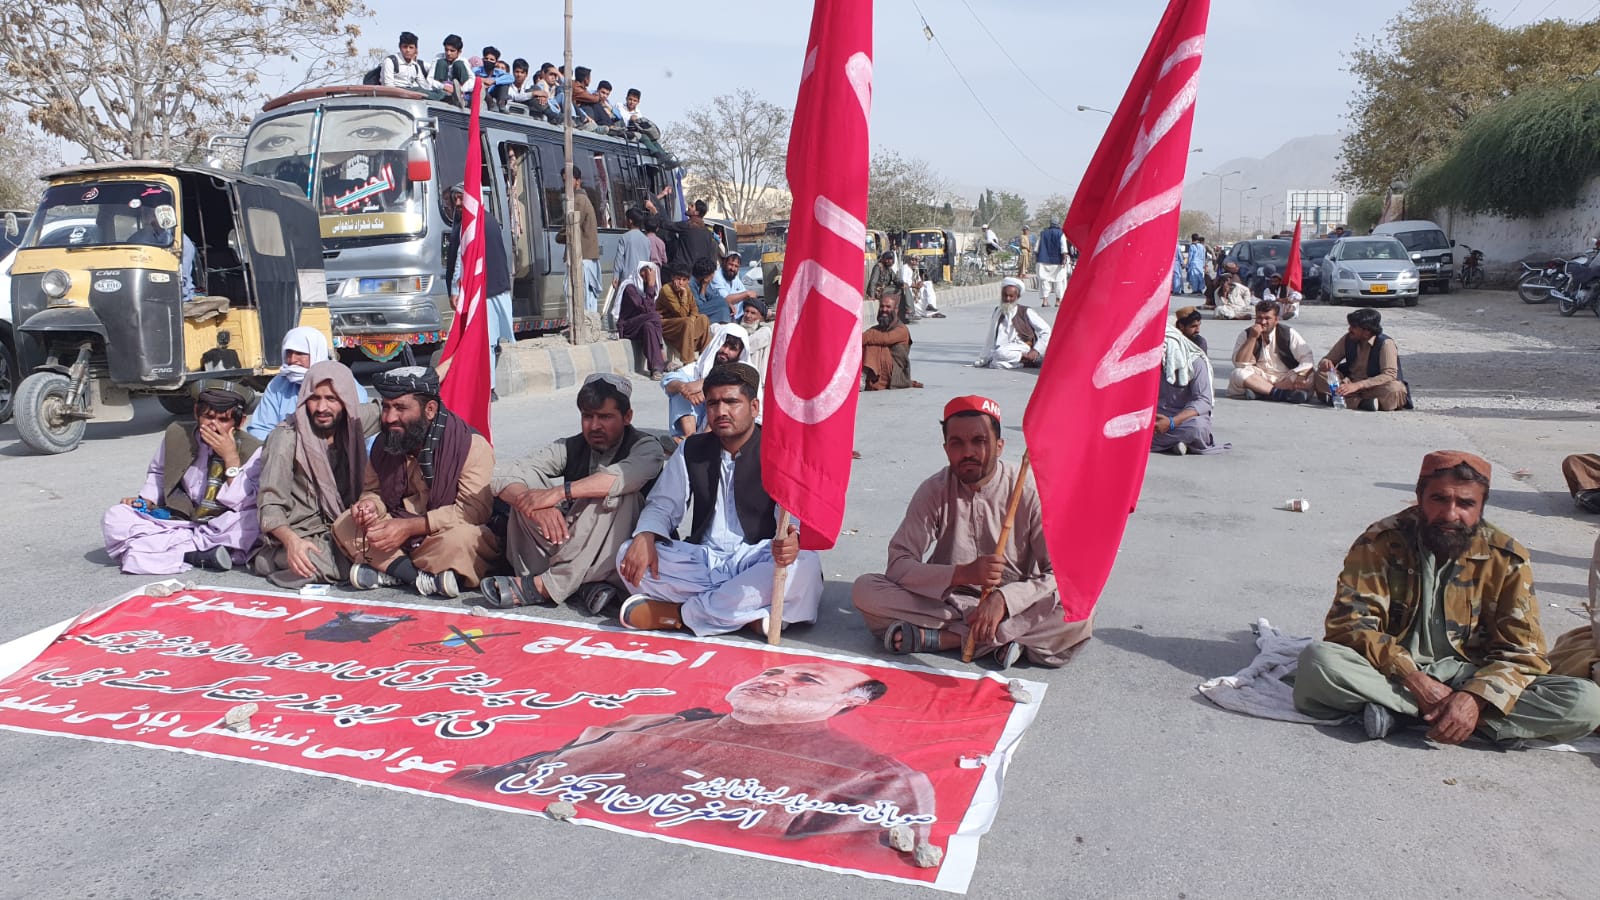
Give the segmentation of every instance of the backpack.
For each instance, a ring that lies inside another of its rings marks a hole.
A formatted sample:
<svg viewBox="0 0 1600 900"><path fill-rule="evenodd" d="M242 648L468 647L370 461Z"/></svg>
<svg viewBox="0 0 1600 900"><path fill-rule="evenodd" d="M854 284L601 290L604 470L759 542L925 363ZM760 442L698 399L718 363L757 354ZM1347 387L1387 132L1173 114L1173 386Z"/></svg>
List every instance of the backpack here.
<svg viewBox="0 0 1600 900"><path fill-rule="evenodd" d="M383 63L369 70L363 75L362 82L363 85L382 85ZM399 61L396 55L391 54L385 58L385 61L393 61L398 75Z"/></svg>

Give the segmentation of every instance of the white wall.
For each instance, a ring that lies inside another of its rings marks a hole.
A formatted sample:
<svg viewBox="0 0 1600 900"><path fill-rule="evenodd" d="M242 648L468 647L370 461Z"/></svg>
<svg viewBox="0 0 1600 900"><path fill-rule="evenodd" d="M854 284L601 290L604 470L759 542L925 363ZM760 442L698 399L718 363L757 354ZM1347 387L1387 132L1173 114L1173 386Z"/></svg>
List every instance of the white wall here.
<svg viewBox="0 0 1600 900"><path fill-rule="evenodd" d="M1432 217L1453 240L1484 252L1487 272L1492 277L1521 271L1516 262L1526 257L1569 254L1587 246L1595 238L1600 236L1600 179L1593 179L1585 187L1576 206L1529 219L1510 219L1485 215L1470 215L1440 210ZM1462 253L1458 252L1456 258L1459 263Z"/></svg>

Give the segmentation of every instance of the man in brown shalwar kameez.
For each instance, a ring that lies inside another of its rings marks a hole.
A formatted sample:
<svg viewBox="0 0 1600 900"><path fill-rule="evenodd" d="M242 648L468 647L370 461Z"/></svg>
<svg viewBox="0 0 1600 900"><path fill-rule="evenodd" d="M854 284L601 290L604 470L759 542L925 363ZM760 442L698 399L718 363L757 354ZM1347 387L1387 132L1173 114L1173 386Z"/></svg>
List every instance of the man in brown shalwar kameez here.
<svg viewBox="0 0 1600 900"><path fill-rule="evenodd" d="M663 338L668 351L677 357L679 366L697 359L704 348L710 326L709 318L701 312L690 285L690 272L680 266L669 266L657 295L656 308L661 318Z"/></svg>
<svg viewBox="0 0 1600 900"><path fill-rule="evenodd" d="M632 428L631 383L625 376L597 373L589 376L575 399L582 419L582 432L538 448L495 478L495 494L513 508L507 528L506 555L514 575L493 577L484 582L483 591L490 605L503 608L526 605L552 605L571 598L597 616L618 597L623 584L615 565L618 550L631 537L645 501L646 489L660 474L667 455L660 438Z"/></svg>
<svg viewBox="0 0 1600 900"><path fill-rule="evenodd" d="M889 544L887 573L862 575L853 586L852 599L873 634L882 638L887 651L905 653L958 649L969 630L974 634L977 654L991 654L1003 669L1025 655L1034 664L1055 667L1067 662L1072 648L1090 636L1093 620L1065 623L1042 526L1040 499L1031 476L1025 480L1007 546L995 552L1011 493L1016 487L1018 469L1000 459L1003 448L998 404L986 398L970 395L949 401L942 424L948 467L927 480L916 491L901 524ZM978 599L984 586L994 589L982 604Z"/></svg>
<svg viewBox="0 0 1600 900"><path fill-rule="evenodd" d="M889 286L880 297L876 324L865 329L862 336L863 350L862 360L865 391L923 387L921 383L911 379L909 371L909 356L912 340L908 327L897 318L901 300L900 289Z"/></svg>
<svg viewBox="0 0 1600 900"><path fill-rule="evenodd" d="M377 432L378 416L376 403L362 403L352 371L338 361L323 361L310 367L300 385L296 409L266 437L258 494L261 540L250 561L252 571L282 588L296 589L311 582L342 582L348 575L349 561L333 546L332 523L359 499L368 466L366 437Z"/></svg>
<svg viewBox="0 0 1600 900"><path fill-rule="evenodd" d="M348 581L355 590L409 583L422 595L458 596L462 588L475 588L499 558L499 542L487 523L492 513L494 453L489 443L443 405L439 398L439 377L433 370L414 365L378 374L372 385L382 397L381 436L371 452L361 498L333 524L337 547L353 562Z"/></svg>

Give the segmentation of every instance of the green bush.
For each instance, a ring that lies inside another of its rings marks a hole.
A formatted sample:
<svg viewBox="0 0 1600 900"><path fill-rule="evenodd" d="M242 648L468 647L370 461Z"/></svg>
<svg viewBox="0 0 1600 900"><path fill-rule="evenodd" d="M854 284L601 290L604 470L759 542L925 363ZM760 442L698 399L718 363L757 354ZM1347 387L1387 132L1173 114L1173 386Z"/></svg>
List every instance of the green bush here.
<svg viewBox="0 0 1600 900"><path fill-rule="evenodd" d="M1586 181L1600 173L1600 79L1534 89L1516 95L1473 117L1450 150L1424 167L1412 183L1406 206L1423 209L1449 207L1471 213L1492 213L1519 219L1574 206Z"/></svg>
<svg viewBox="0 0 1600 900"><path fill-rule="evenodd" d="M1353 233L1359 235L1367 234L1381 219L1383 208L1383 199L1375 194L1366 194L1358 197L1353 201L1347 213L1347 228Z"/></svg>

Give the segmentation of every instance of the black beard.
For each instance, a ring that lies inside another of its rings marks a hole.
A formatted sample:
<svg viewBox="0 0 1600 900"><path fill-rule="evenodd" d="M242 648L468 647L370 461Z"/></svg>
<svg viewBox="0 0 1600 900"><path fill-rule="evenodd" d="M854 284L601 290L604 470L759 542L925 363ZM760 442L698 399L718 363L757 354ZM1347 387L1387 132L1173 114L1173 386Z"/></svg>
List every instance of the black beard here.
<svg viewBox="0 0 1600 900"><path fill-rule="evenodd" d="M1481 530L1481 523L1472 527L1448 525L1440 526L1424 523L1420 530L1421 541L1434 555L1437 562L1441 563L1455 560L1469 547L1473 539Z"/></svg>
<svg viewBox="0 0 1600 900"><path fill-rule="evenodd" d="M891 327L895 320L896 316L894 312L879 312L877 319L878 325L885 329Z"/></svg>
<svg viewBox="0 0 1600 900"><path fill-rule="evenodd" d="M393 454L405 453L413 454L421 449L431 425L429 421L423 419L413 423L407 424L403 430L385 430L382 441L384 451Z"/></svg>
<svg viewBox="0 0 1600 900"><path fill-rule="evenodd" d="M314 418L309 420L310 426L314 435L319 438L326 439L331 437L338 433L343 422L343 415L336 417L328 427L324 428L319 426Z"/></svg>

